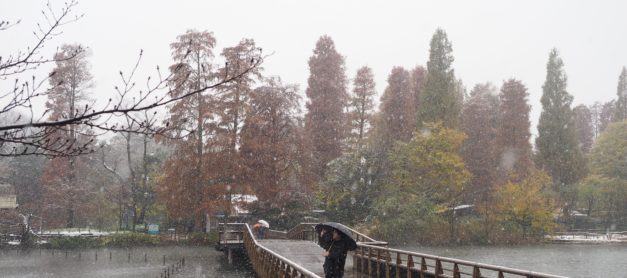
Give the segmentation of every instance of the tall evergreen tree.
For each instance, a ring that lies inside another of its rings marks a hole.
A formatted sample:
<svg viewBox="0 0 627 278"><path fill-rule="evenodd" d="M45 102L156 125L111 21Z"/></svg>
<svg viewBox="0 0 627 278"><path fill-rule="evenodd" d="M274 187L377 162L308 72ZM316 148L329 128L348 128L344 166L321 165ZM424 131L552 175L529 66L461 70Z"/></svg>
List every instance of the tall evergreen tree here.
<svg viewBox="0 0 627 278"><path fill-rule="evenodd" d="M519 81L514 79L510 79L503 84L499 96L499 101L498 124L496 138L499 157L499 179L503 180L512 178L513 182L518 182L527 177L534 167L531 157L532 152L529 115L530 111L530 106L527 99L528 95L526 87Z"/></svg>
<svg viewBox="0 0 627 278"><path fill-rule="evenodd" d="M627 68L623 67L620 75L618 84L617 89L617 98L615 103L614 112L613 122L618 122L627 119Z"/></svg>
<svg viewBox="0 0 627 278"><path fill-rule="evenodd" d="M357 72L353 82L353 89L352 94L350 97L350 111L349 120L350 134L359 147L361 146L368 131L372 124L374 103L373 99L376 92L374 78L371 68L367 66L362 66Z"/></svg>
<svg viewBox="0 0 627 278"><path fill-rule="evenodd" d="M407 105L410 105L408 113L410 113L415 117L420 110L420 105L422 94L424 87L427 73L426 69L422 66L417 66L410 71L410 91L412 95L412 101ZM418 125L418 122L415 124Z"/></svg>
<svg viewBox="0 0 627 278"><path fill-rule="evenodd" d="M346 120L345 109L347 105L348 97L346 89L346 82L344 57L337 52L333 40L328 36L324 35L318 41L309 62L310 75L308 79L308 86L306 90L306 95L309 99L306 106L308 111L305 118L305 129L310 161L308 166L312 179L309 183L315 184L324 174L328 163L341 155L346 133Z"/></svg>
<svg viewBox="0 0 627 278"><path fill-rule="evenodd" d="M461 129L468 136L462 146L461 153L467 168L473 175L469 185L464 188L465 193L465 200L469 202L474 202L486 200L492 187L497 168L498 158L496 140L498 100L496 96L496 88L490 83L477 84L470 93L470 98L464 103L464 107L462 112Z"/></svg>
<svg viewBox="0 0 627 278"><path fill-rule="evenodd" d="M430 49L429 60L427 64L427 76L425 86L421 98L421 103L419 115L419 123L442 121L446 127L450 127L454 128L458 126L459 117L461 110L462 104L459 97L454 72L452 65L454 59L452 55L452 46L444 30L437 29L431 40Z"/></svg>
<svg viewBox="0 0 627 278"><path fill-rule="evenodd" d="M582 153L586 154L590 152L594 139L594 129L592 121L592 115L590 110L587 106L582 104L577 106L573 110L574 116L574 120L578 143L578 145Z"/></svg>
<svg viewBox="0 0 627 278"><path fill-rule="evenodd" d="M556 49L552 49L549 56L546 80L543 86L543 94L541 100L543 110L541 114L538 126L538 135L536 139L537 155L537 162L552 177L555 189L564 194L567 185L572 185L582 177L584 168L583 157L577 143L576 133L571 105L573 98L566 90L567 78L563 68L564 64Z"/></svg>

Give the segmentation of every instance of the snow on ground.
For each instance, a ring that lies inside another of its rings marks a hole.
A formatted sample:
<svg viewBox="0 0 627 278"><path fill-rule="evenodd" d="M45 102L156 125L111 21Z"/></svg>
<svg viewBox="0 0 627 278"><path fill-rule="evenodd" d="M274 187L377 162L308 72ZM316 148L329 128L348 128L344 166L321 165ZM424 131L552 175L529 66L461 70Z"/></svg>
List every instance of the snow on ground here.
<svg viewBox="0 0 627 278"><path fill-rule="evenodd" d="M560 235L546 236L547 239L554 241L562 242L593 243L627 243L627 235L623 234L597 234L587 235L575 234L571 235L566 234Z"/></svg>

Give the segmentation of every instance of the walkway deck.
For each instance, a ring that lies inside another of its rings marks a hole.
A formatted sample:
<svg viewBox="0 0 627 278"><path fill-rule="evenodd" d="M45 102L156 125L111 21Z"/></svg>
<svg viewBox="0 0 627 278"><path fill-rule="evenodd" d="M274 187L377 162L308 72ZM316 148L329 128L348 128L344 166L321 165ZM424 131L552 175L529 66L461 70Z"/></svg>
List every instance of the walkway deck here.
<svg viewBox="0 0 627 278"><path fill-rule="evenodd" d="M298 240L283 240L266 239L258 241L259 244L276 252L282 256L319 275L324 277L324 272L323 268L324 258L322 255L323 249L319 247L316 243L310 241ZM352 257L348 254L345 267L346 273L345 277L360 277L352 273L353 262Z"/></svg>
<svg viewBox="0 0 627 278"><path fill-rule="evenodd" d="M345 278L368 277L467 277L514 277L537 278L565 278L560 276L492 265L420 253L404 250L389 248L386 242L377 241L347 227L357 242L357 249L349 254L345 266ZM286 277L324 277L322 249L312 240L315 238L314 223L301 223L289 231L283 232L275 231L269 239L256 240L252 230L248 224L228 223L221 227L218 248L226 252L230 263L233 249L243 249L250 260L252 267L259 277L263 278Z"/></svg>

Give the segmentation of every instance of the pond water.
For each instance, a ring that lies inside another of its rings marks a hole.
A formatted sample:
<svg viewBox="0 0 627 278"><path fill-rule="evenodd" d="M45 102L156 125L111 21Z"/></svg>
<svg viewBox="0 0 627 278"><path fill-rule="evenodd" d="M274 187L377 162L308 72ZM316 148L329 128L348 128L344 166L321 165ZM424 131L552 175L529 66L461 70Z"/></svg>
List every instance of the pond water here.
<svg viewBox="0 0 627 278"><path fill-rule="evenodd" d="M404 246L396 248L418 252L496 265L571 277L604 277L608 278L619 277L627 277L627 244L546 244L542 245L497 247L491 246L429 247L412 247Z"/></svg>
<svg viewBox="0 0 627 278"><path fill-rule="evenodd" d="M185 265L171 277L226 277L245 278L254 277L246 263L241 261L231 266L226 261L226 256L211 247L190 247L172 246L170 247L150 247L127 249L95 249L67 252L58 250L33 250L29 252L21 252L14 250L0 250L0 272L2 277L65 277L69 278L80 277L158 277L167 266L177 263L181 258L185 258ZM547 244L545 245L517 246L465 246L445 247L399 246L393 247L406 250L503 266L572 277L626 277L627 265L627 244ZM162 264L164 254L166 258L166 265Z"/></svg>
<svg viewBox="0 0 627 278"><path fill-rule="evenodd" d="M2 277L62 277L66 278L91 277L159 277L167 267L177 263L184 257L186 265L170 277L234 277L241 278L254 277L245 263L241 263L229 266L223 254L212 247L191 247L170 246L166 247L148 247L128 249L96 249L68 251L66 256L66 251L58 250L33 250L29 252L12 250L0 250L0 272ZM167 258L164 266L163 262L163 256Z"/></svg>

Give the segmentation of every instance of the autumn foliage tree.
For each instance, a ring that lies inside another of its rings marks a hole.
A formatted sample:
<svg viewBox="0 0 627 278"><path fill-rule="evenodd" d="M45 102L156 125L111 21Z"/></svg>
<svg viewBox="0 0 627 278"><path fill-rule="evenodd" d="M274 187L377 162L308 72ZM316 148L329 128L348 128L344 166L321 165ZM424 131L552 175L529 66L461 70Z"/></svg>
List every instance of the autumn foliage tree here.
<svg viewBox="0 0 627 278"><path fill-rule="evenodd" d="M353 80L353 88L352 93L350 96L349 120L350 136L357 146L361 146L368 132L372 126L374 107L375 84L372 69L367 66L363 66L358 70L354 79Z"/></svg>
<svg viewBox="0 0 627 278"><path fill-rule="evenodd" d="M493 211L497 213L501 230L501 236L508 238L520 234L525 238L530 237L540 238L545 235L553 231L555 224L553 220L553 211L555 207L555 203L549 196L548 191L551 186L551 179L548 175L541 171L532 171L526 178L516 183L510 181L495 190L493 199L494 203Z"/></svg>
<svg viewBox="0 0 627 278"><path fill-rule="evenodd" d="M442 220L436 213L459 204L463 186L469 181L471 174L465 167L463 159L458 154L465 136L462 132L447 128L439 123L427 123L423 128L417 131L408 143L399 143L390 155L391 167L389 174L389 181L377 198L375 206L377 212L376 226L383 235L402 239L407 236L415 236L415 231L427 229L428 225ZM402 214L405 217L394 217Z"/></svg>
<svg viewBox="0 0 627 278"><path fill-rule="evenodd" d="M344 57L338 53L331 37L325 35L319 38L309 62L310 73L306 93L308 100L306 105L307 111L305 118L305 136L309 151L308 157L309 163L308 168L311 174L309 184L314 184L323 176L330 161L340 156L344 148L347 126L345 110L348 103L348 95L346 89L346 83Z"/></svg>
<svg viewBox="0 0 627 278"><path fill-rule="evenodd" d="M241 145L241 131L249 109L251 95L255 84L261 76L262 67L258 67L253 69L246 75L238 79L219 88L216 102L216 106L213 111L217 117L217 127L221 137L228 140L225 156L229 158L223 161L225 171L220 175L228 178L227 186L230 186L232 191L242 192L242 182L240 178L242 175L242 162L240 158L239 146ZM257 48L253 39L242 39L236 46L224 48L221 54L225 60L225 66L219 70L219 75L223 76L227 75L229 71L239 71L249 65L251 61L255 59L258 48Z"/></svg>
<svg viewBox="0 0 627 278"><path fill-rule="evenodd" d="M511 78L502 85L499 95L499 106L497 123L496 144L498 156L498 177L501 182L510 179L514 181L519 181L525 178L535 167L532 160L532 147L530 141L530 122L529 118L530 108L527 89L522 82Z"/></svg>
<svg viewBox="0 0 627 278"><path fill-rule="evenodd" d="M206 187L209 173L207 173L208 163L207 145L211 145L217 140L221 139L215 128L215 98L207 92L198 92L192 96L174 104L169 107L169 122L173 123L166 136L174 138L184 138L174 141L168 141L175 145L176 149L175 155L166 162L163 176L160 182L159 193L161 201L165 204L171 217L187 221L191 228L203 222L208 200L207 198L215 197L215 193L210 195ZM176 79L179 83L170 85L178 89L171 92L175 97L198 89L212 82L217 77L213 63L214 56L213 52L216 42L212 32L190 30L180 36L170 45L175 63L169 68L173 73L188 77Z"/></svg>
<svg viewBox="0 0 627 278"><path fill-rule="evenodd" d="M388 77L388 84L381 98L381 103L380 107L379 120L377 128L381 129L380 132L384 139L385 144L391 147L396 140L407 142L412 136L412 134L416 128L415 105L414 95L411 91L411 86L410 73L402 67L394 67Z"/></svg>
<svg viewBox="0 0 627 278"><path fill-rule="evenodd" d="M467 138L464 142L461 152L467 168L473 175L470 183L465 189L466 194L465 199L472 203L486 200L494 184L495 180L498 162L498 151L496 143L496 138L498 114L498 99L496 95L496 88L490 83L477 84L470 93L470 98L464 103L464 107L462 113L461 130L466 134Z"/></svg>
<svg viewBox="0 0 627 278"><path fill-rule="evenodd" d="M88 103L90 90L93 84L88 61L88 52L82 51L81 45L62 45L60 52L55 54L56 66L53 70L49 82L52 89L48 94L48 99L46 107L52 121L70 118L74 118L80 109ZM42 190L45 206L52 208L43 210L51 223L63 224L67 227L74 227L77 212L86 201L85 197L89 189L83 179L84 167L87 162L83 157L58 157L46 162L42 179ZM92 132L86 126L69 125L65 127L56 129L49 139L58 142L54 145L66 144L66 148L73 148L73 144L88 144L94 140ZM65 214L64 221L57 219ZM73 55L72 59L65 58ZM64 210L63 214L58 210Z"/></svg>
<svg viewBox="0 0 627 278"><path fill-rule="evenodd" d="M298 94L295 86L282 84L279 79L268 79L266 84L255 89L250 96L250 103L241 133L241 154L243 169L242 173L243 184L258 197L261 207L267 208L272 207L281 208L285 200L292 193L300 191L297 180L300 166L298 162L299 124L298 115L300 111Z"/></svg>

